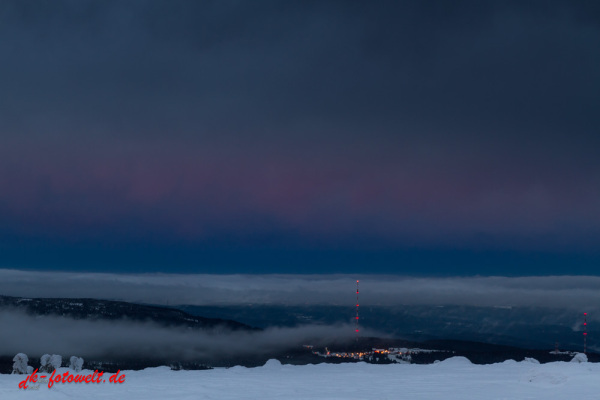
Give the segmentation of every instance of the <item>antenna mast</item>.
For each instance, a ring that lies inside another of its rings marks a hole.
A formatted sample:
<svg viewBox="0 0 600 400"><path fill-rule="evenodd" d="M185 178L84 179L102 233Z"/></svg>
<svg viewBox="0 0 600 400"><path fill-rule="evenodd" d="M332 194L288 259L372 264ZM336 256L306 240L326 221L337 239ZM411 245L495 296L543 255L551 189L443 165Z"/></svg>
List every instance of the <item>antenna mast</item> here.
<svg viewBox="0 0 600 400"><path fill-rule="evenodd" d="M584 315L583 331L584 347L584 354L587 354L587 312L585 312Z"/></svg>
<svg viewBox="0 0 600 400"><path fill-rule="evenodd" d="M355 319L356 327L356 341L358 341L359 333L359 280L357 280L356 283L356 315Z"/></svg>

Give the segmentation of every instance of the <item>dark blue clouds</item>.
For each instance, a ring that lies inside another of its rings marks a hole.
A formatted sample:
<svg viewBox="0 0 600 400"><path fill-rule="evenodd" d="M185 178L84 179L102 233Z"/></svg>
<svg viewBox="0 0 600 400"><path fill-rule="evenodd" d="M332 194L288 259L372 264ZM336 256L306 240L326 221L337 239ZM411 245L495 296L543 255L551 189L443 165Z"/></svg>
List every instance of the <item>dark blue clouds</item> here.
<svg viewBox="0 0 600 400"><path fill-rule="evenodd" d="M62 268L123 268L190 271L310 272L372 269L381 272L450 274L531 273L594 273L600 229L600 173L597 111L600 105L600 23L597 5L587 2L282 2L14 2L4 2L0 8L1 93L0 98L0 232L3 250L0 265Z"/></svg>

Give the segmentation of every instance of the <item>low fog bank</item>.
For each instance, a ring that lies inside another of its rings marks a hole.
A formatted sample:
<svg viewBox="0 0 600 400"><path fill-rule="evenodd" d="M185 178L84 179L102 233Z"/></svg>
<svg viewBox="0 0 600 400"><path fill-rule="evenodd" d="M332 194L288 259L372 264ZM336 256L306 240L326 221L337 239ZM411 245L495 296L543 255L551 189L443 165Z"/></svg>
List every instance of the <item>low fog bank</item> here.
<svg viewBox="0 0 600 400"><path fill-rule="evenodd" d="M353 327L344 325L330 326L313 325L290 328L271 328L263 331L243 332L229 332L205 330L200 331L187 328L166 328L150 322L142 323L124 320L116 321L97 321L78 320L55 316L32 316L17 310L9 309L0 311L0 327L2 327L2 339L0 343L0 355L13 355L19 352L25 353L32 357L39 357L45 353L89 357L122 358L137 357L185 360L208 360L225 357L262 355L282 351L305 344L322 345L334 342L340 343L353 340Z"/></svg>
<svg viewBox="0 0 600 400"><path fill-rule="evenodd" d="M353 276L349 275L237 275L115 274L25 271L2 269L0 273L0 294L13 296L32 297L96 298L164 305L215 305L274 304L285 305L345 305L354 303L356 279L360 279L361 291L361 304L377 306L412 305L467 305L489 307L545 307L589 312L591 306L600 304L600 277L592 276L502 277L476 277L422 278L374 275Z"/></svg>

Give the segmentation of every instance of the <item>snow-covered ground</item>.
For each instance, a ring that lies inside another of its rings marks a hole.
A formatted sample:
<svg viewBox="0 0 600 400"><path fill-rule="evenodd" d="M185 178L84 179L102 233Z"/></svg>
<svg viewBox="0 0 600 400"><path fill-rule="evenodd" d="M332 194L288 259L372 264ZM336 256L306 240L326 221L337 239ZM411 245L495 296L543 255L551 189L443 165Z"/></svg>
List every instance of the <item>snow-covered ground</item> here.
<svg viewBox="0 0 600 400"><path fill-rule="evenodd" d="M44 384L37 390L19 390L18 385L24 375L0 375L0 399L5 400L38 398L43 399L182 399L344 399L512 399L587 399L596 398L600 392L600 364L558 362L540 365L532 361L515 362L511 361L489 365L473 365L466 358L456 357L439 363L427 365L394 364L390 365L354 364L326 364L297 366L283 365L272 359L264 367L252 368L238 367L200 371L172 371L166 367L148 369L141 371L125 371L126 379L124 384L97 384L55 384L50 390Z"/></svg>

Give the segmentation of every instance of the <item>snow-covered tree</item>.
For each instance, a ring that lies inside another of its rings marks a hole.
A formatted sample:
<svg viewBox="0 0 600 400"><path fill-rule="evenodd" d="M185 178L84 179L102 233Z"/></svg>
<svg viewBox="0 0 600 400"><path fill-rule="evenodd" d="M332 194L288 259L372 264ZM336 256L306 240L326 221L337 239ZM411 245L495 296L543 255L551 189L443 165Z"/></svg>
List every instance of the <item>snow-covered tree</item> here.
<svg viewBox="0 0 600 400"><path fill-rule="evenodd" d="M62 357L59 355L55 355L55 354L50 357L50 364L53 368L53 370L55 370L61 367L62 363Z"/></svg>
<svg viewBox="0 0 600 400"><path fill-rule="evenodd" d="M50 364L50 360L51 356L48 354L44 354L40 359L40 365L39 372L46 372L50 373L54 370Z"/></svg>
<svg viewBox="0 0 600 400"><path fill-rule="evenodd" d="M69 368L75 371L76 372L80 372L82 369L84 360L82 358L74 356L71 356L70 359L70 363Z"/></svg>
<svg viewBox="0 0 600 400"><path fill-rule="evenodd" d="M12 373L15 374L27 374L28 370L28 360L29 362L27 355L23 353L18 353L13 359L13 369Z"/></svg>
<svg viewBox="0 0 600 400"><path fill-rule="evenodd" d="M588 359L586 354L582 353L577 353L573 358L571 361L573 363L581 363L588 362Z"/></svg>

